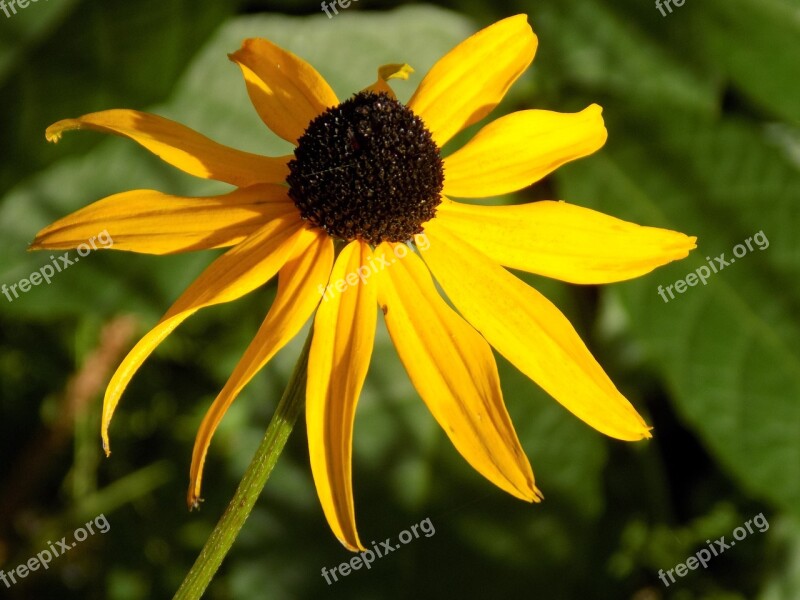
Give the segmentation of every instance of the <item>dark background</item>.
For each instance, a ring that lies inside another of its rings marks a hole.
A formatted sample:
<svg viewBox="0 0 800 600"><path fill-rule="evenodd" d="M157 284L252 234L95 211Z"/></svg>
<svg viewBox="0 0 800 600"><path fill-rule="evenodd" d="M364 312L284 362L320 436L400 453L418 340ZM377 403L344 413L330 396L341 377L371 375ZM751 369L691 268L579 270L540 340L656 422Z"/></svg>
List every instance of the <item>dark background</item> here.
<svg viewBox="0 0 800 600"><path fill-rule="evenodd" d="M142 187L202 196L225 189L178 173L129 142L92 133L69 133L57 146L44 142L44 129L58 119L116 107L149 110L179 120L220 141L242 149L276 154L287 149L258 122L236 68L226 58L246 36L266 36L312 62L343 98L372 82L378 64L409 61L418 72L395 87L403 100L437 58L470 33L504 16L526 11L540 40L536 61L493 116L525 107L567 111L601 103L611 137L602 151L501 202L563 199L643 224L668 227L697 236L699 248L689 258L634 281L597 288L569 286L525 275L568 315L610 376L654 428L653 441L631 444L610 440L575 419L513 368L498 358L507 404L546 501L531 507L494 488L461 461L418 398L381 329L356 423L353 473L361 539L381 541L429 517L437 530L329 587L319 573L350 558L327 528L310 478L304 428L299 425L239 540L207 593L207 598L637 598L793 599L800 596L800 252L797 240L800 191L800 0L688 0L665 17L649 2L626 0L567 0L417 3L359 0L329 20L316 2L193 2L177 0L39 0L0 24L0 283L12 284L49 261L45 253L25 252L36 231L51 221L111 193ZM197 314L168 339L134 379L119 407L111 430L114 454L105 460L98 439L102 391L118 361L216 253L163 257L99 252L12 303L0 296L0 565L7 572L101 513L112 525L7 591L0 583L0 598L171 598L234 491L277 403L300 347L296 339L246 388L224 421L209 451L202 511L188 513L184 501L192 443L200 420L263 318L275 289L271 285L239 301ZM668 304L655 292L759 231L771 242ZM761 512L770 524L667 589L656 576Z"/></svg>

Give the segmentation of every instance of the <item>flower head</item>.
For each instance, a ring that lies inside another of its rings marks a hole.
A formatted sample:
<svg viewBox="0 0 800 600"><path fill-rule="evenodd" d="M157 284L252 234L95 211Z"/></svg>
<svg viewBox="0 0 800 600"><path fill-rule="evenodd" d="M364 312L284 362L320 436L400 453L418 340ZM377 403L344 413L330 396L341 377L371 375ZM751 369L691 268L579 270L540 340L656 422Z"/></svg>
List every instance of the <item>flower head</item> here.
<svg viewBox="0 0 800 600"><path fill-rule="evenodd" d="M315 315L306 393L306 419L312 473L325 515L335 535L349 549L359 549L351 481L351 455L354 413L370 362L379 308L400 358L418 392L457 450L479 473L510 494L528 501L540 500L531 469L506 411L491 346L585 423L618 440L649 438L649 427L609 379L562 313L547 299L508 271L506 267L582 284L609 283L634 278L688 254L696 239L676 232L633 224L564 202L545 201L509 206L466 205L451 198L485 198L525 188L565 163L597 151L607 140L600 107L592 105L574 115L524 109L486 124L466 145L453 153L441 152L453 135L487 116L533 59L538 42L523 14L497 22L462 42L433 66L406 106L397 100L387 80L408 77L408 65L381 66L376 83L341 103L316 70L300 58L263 39L249 39L230 58L241 68L250 98L267 127L296 146L293 156L265 157L228 148L168 119L129 110L111 110L60 121L48 128L47 139L57 141L69 129L91 129L128 137L186 173L229 183L237 189L211 198L176 197L149 190L130 191L100 200L40 231L32 248L75 248L101 223L115 239L114 249L159 254L227 247L129 353L112 378L103 403L102 438L108 452L108 425L125 387L150 353L182 322L201 308L238 299L278 275L278 293L259 331L204 418L193 450L189 504L199 499L203 464L214 430L244 385ZM436 280L456 310L441 298Z"/></svg>

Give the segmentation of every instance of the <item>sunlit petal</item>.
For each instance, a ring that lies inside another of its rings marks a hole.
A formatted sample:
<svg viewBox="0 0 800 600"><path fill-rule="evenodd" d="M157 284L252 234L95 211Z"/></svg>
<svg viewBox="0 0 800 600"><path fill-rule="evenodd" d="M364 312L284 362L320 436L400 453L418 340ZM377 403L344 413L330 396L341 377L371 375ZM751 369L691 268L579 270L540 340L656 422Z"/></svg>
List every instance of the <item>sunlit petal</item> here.
<svg viewBox="0 0 800 600"><path fill-rule="evenodd" d="M194 176L226 182L239 187L243 187L259 183L282 183L288 173L287 161L292 157L273 158L241 151L220 144L185 126L160 116L127 109L115 109L88 114L78 118L61 120L46 129L47 141L58 142L65 131L80 129L90 129L129 138L146 148L168 163Z"/></svg>
<svg viewBox="0 0 800 600"><path fill-rule="evenodd" d="M621 440L637 440L650 437L649 428L630 403L622 396L596 361L564 315L546 298L450 232L437 218L425 225L430 244L423 256L447 295L466 320L475 327L495 349L575 415L599 431Z"/></svg>
<svg viewBox="0 0 800 600"><path fill-rule="evenodd" d="M261 184L237 189L225 195L201 198L174 196L151 190L136 190L113 195L89 205L59 220L40 231L29 249L70 249L98 238L98 233L103 233L111 239L111 249L160 255L236 245L271 220L296 212L295 206L287 196L286 187L272 184Z"/></svg>
<svg viewBox="0 0 800 600"><path fill-rule="evenodd" d="M146 359L165 338L182 322L201 308L234 300L252 291L266 282L284 265L292 253L303 227L298 217L275 219L216 260L187 288L154 328L141 339L125 358L113 376L107 388L104 400L101 430L104 448L109 454L108 426L121 396L133 376Z"/></svg>
<svg viewBox="0 0 800 600"><path fill-rule="evenodd" d="M241 48L229 57L241 68L251 100L262 120L272 131L289 142L295 143L316 116L339 103L335 94L321 75L306 61L265 39L253 38L245 40Z"/></svg>
<svg viewBox="0 0 800 600"><path fill-rule="evenodd" d="M589 155L602 147L606 140L607 134L602 117L602 109L597 105L592 105L577 113L562 113L540 110L519 111L497 119L485 126L463 147L445 159L445 194L456 197L489 197L513 192L531 185L567 162Z"/></svg>
<svg viewBox="0 0 800 600"><path fill-rule="evenodd" d="M684 258L695 246L696 238L674 231L634 224L585 208L561 202L543 201L511 206L481 206L445 201L438 208L437 216L447 228L493 260L503 265L573 283L586 284L610 283L638 277L672 261Z"/></svg>
<svg viewBox="0 0 800 600"><path fill-rule="evenodd" d="M363 550L356 528L352 487L352 447L353 425L357 403L367 372L373 347L377 315L376 284L369 282L363 283L355 276L360 266L369 264L372 252L367 244L355 240L343 248L334 265L331 280L334 287L321 303L316 316L309 358L306 409L309 450L312 471L318 495L330 527L341 543L350 550Z"/></svg>
<svg viewBox="0 0 800 600"><path fill-rule="evenodd" d="M488 343L467 323L446 304L437 291L426 267L415 254L410 253L379 274L378 301L383 311L388 330L402 362L414 385L436 419L458 450L471 466L500 488L519 498L530 501L539 499L531 468L518 439L504 404L494 357ZM402 256L388 244L383 244L375 250L375 255Z"/></svg>
<svg viewBox="0 0 800 600"><path fill-rule="evenodd" d="M294 249L294 256L280 269L277 295L264 321L225 385L206 414L197 435L193 452L188 499L189 506L195 506L200 496L203 467L210 442L220 422L230 406L244 387L272 358L288 342L298 333L320 301L322 292L327 284L333 263L333 241L320 230L303 230Z"/></svg>
<svg viewBox="0 0 800 600"><path fill-rule="evenodd" d="M499 21L475 34L457 46L437 62L424 78L408 104L411 109L422 118L430 130L437 145L441 147L459 131L485 117L502 99L509 88L530 64L537 49L537 39L527 21L527 15L517 15Z"/></svg>

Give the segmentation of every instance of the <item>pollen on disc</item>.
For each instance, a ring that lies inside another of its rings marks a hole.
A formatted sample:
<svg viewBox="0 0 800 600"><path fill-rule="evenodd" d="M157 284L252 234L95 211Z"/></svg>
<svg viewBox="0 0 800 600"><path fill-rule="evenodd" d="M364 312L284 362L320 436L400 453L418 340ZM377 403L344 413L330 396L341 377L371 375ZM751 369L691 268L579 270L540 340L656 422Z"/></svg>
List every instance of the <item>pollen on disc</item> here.
<svg viewBox="0 0 800 600"><path fill-rule="evenodd" d="M360 239L376 245L382 241L403 242L423 231L423 224L434 217L439 204L444 180L443 164L437 147L423 121L407 107L384 93L362 92L337 106L327 110L312 121L298 141L294 159L289 164L289 194L304 219L323 229L332 237L344 240Z"/></svg>

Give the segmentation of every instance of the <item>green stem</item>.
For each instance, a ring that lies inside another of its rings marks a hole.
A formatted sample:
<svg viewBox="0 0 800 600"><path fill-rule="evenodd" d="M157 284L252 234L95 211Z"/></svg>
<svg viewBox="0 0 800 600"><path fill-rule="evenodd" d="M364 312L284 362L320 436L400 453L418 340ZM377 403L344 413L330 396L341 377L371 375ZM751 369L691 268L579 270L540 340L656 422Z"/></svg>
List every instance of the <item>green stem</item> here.
<svg viewBox="0 0 800 600"><path fill-rule="evenodd" d="M263 489L283 449L297 419L302 410L306 384L308 359L312 335L310 331L286 389L268 426L266 433L232 499L194 564L172 600L199 600L233 544Z"/></svg>

